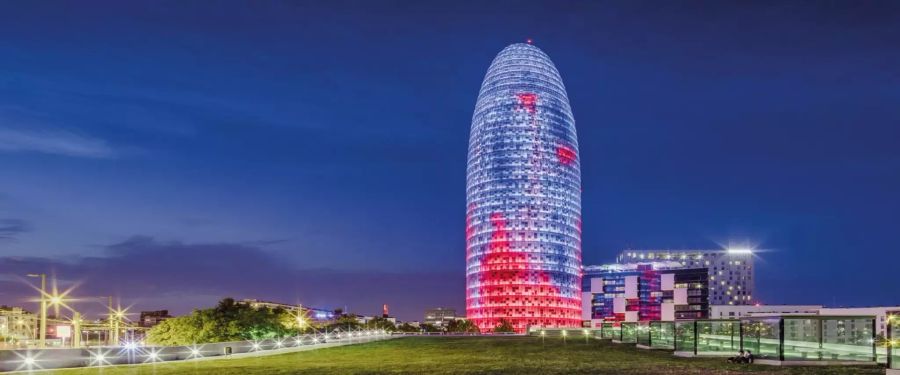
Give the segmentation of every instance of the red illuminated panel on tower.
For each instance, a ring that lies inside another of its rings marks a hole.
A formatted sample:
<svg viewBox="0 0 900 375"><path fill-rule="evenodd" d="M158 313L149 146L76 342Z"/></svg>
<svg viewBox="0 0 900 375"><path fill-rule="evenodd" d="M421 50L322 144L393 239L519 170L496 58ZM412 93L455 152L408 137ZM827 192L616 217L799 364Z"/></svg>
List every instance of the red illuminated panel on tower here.
<svg viewBox="0 0 900 375"><path fill-rule="evenodd" d="M533 93L521 93L517 95L519 101L519 105L523 108L529 113L531 114L535 113L536 109L537 95Z"/></svg>
<svg viewBox="0 0 900 375"><path fill-rule="evenodd" d="M561 145L557 147L557 156L560 163L567 165L573 164L576 160L577 156L576 152L569 147L565 145Z"/></svg>

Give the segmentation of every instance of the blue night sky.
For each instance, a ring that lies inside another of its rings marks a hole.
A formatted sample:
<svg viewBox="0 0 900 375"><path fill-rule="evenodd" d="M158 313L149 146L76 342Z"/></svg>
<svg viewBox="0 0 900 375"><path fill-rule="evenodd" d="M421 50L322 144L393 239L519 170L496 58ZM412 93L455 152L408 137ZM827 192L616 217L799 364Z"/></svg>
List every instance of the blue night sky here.
<svg viewBox="0 0 900 375"><path fill-rule="evenodd" d="M294 302L374 314L387 302L401 319L420 319L426 306L464 307L465 166L470 120L481 80L494 55L507 45L530 38L550 55L563 75L576 118L582 159L584 264L608 262L624 248L720 248L732 242L764 248L757 261L757 297L764 303L811 303L845 305L900 304L896 293L900 160L900 2L753 2L601 1L532 3L525 1L463 2L76 2L20 1L0 4L0 275L0 304L21 305L32 293L16 275L53 270L64 285L78 282L77 296L115 295L138 309L168 308L179 314L228 296Z"/></svg>

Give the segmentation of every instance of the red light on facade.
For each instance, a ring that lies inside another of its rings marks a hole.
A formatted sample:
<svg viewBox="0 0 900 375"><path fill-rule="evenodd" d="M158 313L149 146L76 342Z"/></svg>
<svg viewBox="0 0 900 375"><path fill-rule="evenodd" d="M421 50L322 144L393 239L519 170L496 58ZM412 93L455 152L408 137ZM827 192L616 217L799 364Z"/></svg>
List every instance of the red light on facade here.
<svg viewBox="0 0 900 375"><path fill-rule="evenodd" d="M521 93L517 95L519 101L519 105L523 108L529 113L536 113L536 105L537 95L533 93Z"/></svg>
<svg viewBox="0 0 900 375"><path fill-rule="evenodd" d="M533 44L533 40L531 38L527 38L529 39L526 39L526 43L529 44Z"/></svg>
<svg viewBox="0 0 900 375"><path fill-rule="evenodd" d="M570 327L579 325L581 321L576 318L580 302L573 298L561 296L560 289L554 283L549 273L542 270L536 265L527 252L518 250L513 245L516 241L508 219L500 212L493 212L488 216L492 228L487 251L481 262L480 286L477 300L472 301L473 295L468 295L470 302L476 302L480 307L468 309L469 317L483 331L489 331L498 325L501 319L509 320L516 332L523 333L529 325Z"/></svg>
<svg viewBox="0 0 900 375"><path fill-rule="evenodd" d="M575 151L569 147L564 145L560 145L557 149L557 156L560 162L565 165L570 165L574 163L577 158L577 155Z"/></svg>

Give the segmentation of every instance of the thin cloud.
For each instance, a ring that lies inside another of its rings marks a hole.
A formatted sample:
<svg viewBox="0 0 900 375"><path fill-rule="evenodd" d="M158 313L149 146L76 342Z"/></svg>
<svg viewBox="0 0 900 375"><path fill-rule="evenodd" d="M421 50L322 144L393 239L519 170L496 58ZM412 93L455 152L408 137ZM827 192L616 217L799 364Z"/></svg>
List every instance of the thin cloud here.
<svg viewBox="0 0 900 375"><path fill-rule="evenodd" d="M0 129L0 152L33 152L74 157L103 159L116 157L116 153L104 140L77 134L68 131L52 129L31 130L6 128L8 129Z"/></svg>
<svg viewBox="0 0 900 375"><path fill-rule="evenodd" d="M27 222L17 219L0 219L0 240L4 240L13 239L22 233L27 232L31 229Z"/></svg>

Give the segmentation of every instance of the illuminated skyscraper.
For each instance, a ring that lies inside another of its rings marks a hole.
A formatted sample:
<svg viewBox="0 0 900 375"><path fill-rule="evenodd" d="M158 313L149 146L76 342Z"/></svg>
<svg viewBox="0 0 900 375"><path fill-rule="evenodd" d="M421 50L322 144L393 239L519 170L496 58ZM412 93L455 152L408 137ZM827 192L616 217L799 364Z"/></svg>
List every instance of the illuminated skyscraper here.
<svg viewBox="0 0 900 375"><path fill-rule="evenodd" d="M530 326L557 327L581 326L581 196L580 161L574 120L563 83L555 66L544 52L531 44L513 44L502 50L493 61L483 81L472 120L467 169L467 317L483 331L493 329L505 318L520 333Z"/></svg>

